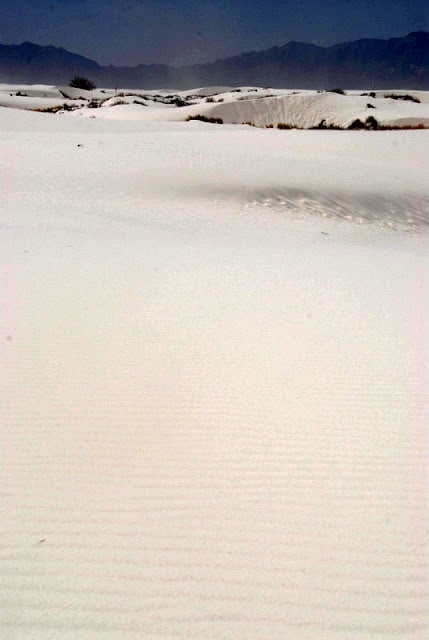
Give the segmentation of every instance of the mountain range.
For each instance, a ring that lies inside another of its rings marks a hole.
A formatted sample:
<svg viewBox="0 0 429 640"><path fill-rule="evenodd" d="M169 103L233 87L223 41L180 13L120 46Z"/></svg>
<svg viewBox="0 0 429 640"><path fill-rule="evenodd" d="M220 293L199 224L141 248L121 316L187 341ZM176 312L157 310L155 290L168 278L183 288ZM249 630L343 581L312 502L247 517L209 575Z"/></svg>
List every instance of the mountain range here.
<svg viewBox="0 0 429 640"><path fill-rule="evenodd" d="M402 37L386 39L363 39L325 47L293 41L258 52L254 51L204 64L176 67L166 65L142 64L132 67L102 66L90 59L54 46L41 46L28 42L17 45L0 45L0 82L33 84L37 83L66 85L74 75L86 76L100 86L136 88L170 88L182 89L210 85L243 85L268 86L302 89L327 89L337 87L348 89L375 88L429 89L429 32L419 31Z"/></svg>

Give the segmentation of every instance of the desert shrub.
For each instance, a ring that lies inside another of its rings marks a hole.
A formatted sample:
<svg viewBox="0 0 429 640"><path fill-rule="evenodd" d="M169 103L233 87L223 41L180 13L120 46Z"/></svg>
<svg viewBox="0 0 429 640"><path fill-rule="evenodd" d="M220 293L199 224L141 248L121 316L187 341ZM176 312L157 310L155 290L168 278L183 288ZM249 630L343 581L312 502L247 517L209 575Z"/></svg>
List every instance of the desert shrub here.
<svg viewBox="0 0 429 640"><path fill-rule="evenodd" d="M25 93L20 91L17 91L16 94L16 96L25 97L29 97L28 94Z"/></svg>
<svg viewBox="0 0 429 640"><path fill-rule="evenodd" d="M172 102L176 107L180 107L189 106L190 103L189 103L181 98L182 97L175 97Z"/></svg>
<svg viewBox="0 0 429 640"><path fill-rule="evenodd" d="M388 98L396 100L411 101L416 103L420 103L421 101L417 98L408 94L386 94L385 93L384 98Z"/></svg>
<svg viewBox="0 0 429 640"><path fill-rule="evenodd" d="M350 130L358 130L365 129L365 124L359 119L355 119L347 128Z"/></svg>
<svg viewBox="0 0 429 640"><path fill-rule="evenodd" d="M369 129L377 129L378 127L378 121L373 116L369 116L366 120L365 123L365 127Z"/></svg>
<svg viewBox="0 0 429 640"><path fill-rule="evenodd" d="M370 103L367 103L366 106L366 108L376 109L376 107Z"/></svg>
<svg viewBox="0 0 429 640"><path fill-rule="evenodd" d="M87 107L88 108L97 108L101 107L102 101L96 99L92 99L88 102Z"/></svg>
<svg viewBox="0 0 429 640"><path fill-rule="evenodd" d="M363 93L359 95L363 96L367 96L372 98L376 98L376 93L374 92L370 92L368 93Z"/></svg>
<svg viewBox="0 0 429 640"><path fill-rule="evenodd" d="M277 129L282 130L289 130L294 128L293 126L287 123L278 123L277 125Z"/></svg>
<svg viewBox="0 0 429 640"><path fill-rule="evenodd" d="M96 89L96 86L94 82L93 82L89 79L85 77L78 76L74 76L70 82L69 85L70 87L77 88L85 90L92 90Z"/></svg>
<svg viewBox="0 0 429 640"><path fill-rule="evenodd" d="M375 130L379 129L379 124L377 120L373 116L369 116L364 123L359 119L355 119L347 128L350 130L355 130L370 129Z"/></svg>
<svg viewBox="0 0 429 640"><path fill-rule="evenodd" d="M335 88L333 89L329 89L326 91L334 93L341 95L346 95L346 92L341 88Z"/></svg>
<svg viewBox="0 0 429 640"><path fill-rule="evenodd" d="M405 124L407 125L380 125L377 130L384 131L408 130L428 130L429 126L422 123L421 123L417 125Z"/></svg>
<svg viewBox="0 0 429 640"><path fill-rule="evenodd" d="M273 124L269 124L265 125L265 128L268 129L273 129L273 127L274 129Z"/></svg>
<svg viewBox="0 0 429 640"><path fill-rule="evenodd" d="M220 118L213 117L209 117L199 114L197 115L187 117L187 121L197 120L199 121L216 124L223 124L223 120Z"/></svg>
<svg viewBox="0 0 429 640"><path fill-rule="evenodd" d="M147 96L143 94L132 92L133 93L127 92L129 93L121 92L120 92L115 94L115 97L119 98L128 97L142 98L147 99L151 99Z"/></svg>
<svg viewBox="0 0 429 640"><path fill-rule="evenodd" d="M135 104L138 104L143 106L147 106L145 102L138 100L133 100L134 105Z"/></svg>
<svg viewBox="0 0 429 640"><path fill-rule="evenodd" d="M59 105L50 107L34 109L34 111L40 112L43 113L54 113L54 114L60 111L72 111L79 108L79 105L72 105L65 103L63 105Z"/></svg>
<svg viewBox="0 0 429 640"><path fill-rule="evenodd" d="M327 124L325 119L322 119L319 123L318 125L309 128L312 130L339 130L342 128L332 123L331 124Z"/></svg>
<svg viewBox="0 0 429 640"><path fill-rule="evenodd" d="M208 103L213 103L214 101L214 97L212 96L208 96L207 98L206 96L205 102Z"/></svg>

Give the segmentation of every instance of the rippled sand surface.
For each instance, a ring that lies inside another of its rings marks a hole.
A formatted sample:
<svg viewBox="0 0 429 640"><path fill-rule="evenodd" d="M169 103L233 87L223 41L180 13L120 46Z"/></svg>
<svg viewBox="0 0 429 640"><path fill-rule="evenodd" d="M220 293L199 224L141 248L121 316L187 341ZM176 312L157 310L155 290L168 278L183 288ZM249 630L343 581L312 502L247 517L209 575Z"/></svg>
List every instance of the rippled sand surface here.
<svg viewBox="0 0 429 640"><path fill-rule="evenodd" d="M261 149L251 129L255 166L264 161L276 177L274 186L263 176L247 184L234 153L221 164L225 140L214 137L205 176L198 131L157 132L163 159L155 160L155 133L85 132L83 155L76 157L79 132L37 134L30 134L3 132L3 172L2 295L4 310L0 339L2 383L1 521L2 637L9 639L155 639L270 640L286 638L328 640L405 638L419 640L427 636L427 440L425 418L427 245L418 205L416 227L342 219L322 197L317 210L306 211L302 193L316 192L301 180L300 192L288 192L288 179L280 183L280 147ZM371 187L381 203L380 172L387 186L389 168L398 172L397 208L410 197L400 184L408 176L406 162L378 159L379 173L362 197L362 148L355 164L355 190L344 197L350 207L357 190L364 202ZM279 201L289 198L301 201L299 215ZM236 178L222 192L225 165ZM428 195L423 181L419 192L416 181L411 188L424 202ZM180 135L182 153L174 153Z"/></svg>

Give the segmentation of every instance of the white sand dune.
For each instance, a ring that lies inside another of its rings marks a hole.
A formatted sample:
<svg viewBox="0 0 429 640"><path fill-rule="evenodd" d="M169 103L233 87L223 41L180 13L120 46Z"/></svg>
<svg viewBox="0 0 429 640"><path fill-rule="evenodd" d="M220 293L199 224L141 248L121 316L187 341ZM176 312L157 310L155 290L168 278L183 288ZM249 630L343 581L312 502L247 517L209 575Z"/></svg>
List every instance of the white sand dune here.
<svg viewBox="0 0 429 640"><path fill-rule="evenodd" d="M263 131L252 127L185 122L112 121L1 108L0 112L1 180L2 323L0 345L3 398L1 405L2 589L2 637L9 639L136 639L278 640L421 639L427 635L427 463L426 384L427 209L429 194L426 167L428 132Z"/></svg>
<svg viewBox="0 0 429 640"><path fill-rule="evenodd" d="M252 87L204 87L187 91L171 92L99 89L88 91L67 87L0 85L0 106L32 110L64 106L74 108L73 115L112 120L134 120L146 122L165 122L184 121L191 117L201 115L211 118L219 118L226 124L251 124L257 127L277 126L281 124L303 129L317 127L323 120L328 125L346 128L358 119L364 122L369 117L375 118L380 125L401 127L408 126L429 126L429 92L419 91L408 93L404 91L387 91L361 92L353 91L343 95L333 92L299 91ZM175 98L182 101L180 108L174 102ZM168 105L162 100L174 100ZM99 104L98 108L94 108L96 100ZM398 99L398 95L409 99Z"/></svg>
<svg viewBox="0 0 429 640"><path fill-rule="evenodd" d="M200 101L192 105L179 108L170 105L150 104L145 107L134 103L135 95L120 99L127 104L115 105L115 98L98 109L83 108L74 112L74 115L116 120L122 119L149 121L182 121L197 114L220 119L226 124L251 124L257 127L275 126L282 124L304 129L318 126L324 120L326 124L346 128L355 120L359 119L363 122L369 117L375 117L381 125L401 126L410 125L415 126L419 125L429 126L429 102L417 103L389 98L370 98L358 95L340 95L333 93L300 92L296 95L291 92L287 95L263 97L263 94L254 99L253 93L222 94L220 98L223 102L216 103Z"/></svg>
<svg viewBox="0 0 429 640"><path fill-rule="evenodd" d="M280 123L285 123L295 127L304 128L316 127L323 119L327 123L342 127L347 127L356 119L364 120L371 115L381 123L391 125L396 123L407 124L420 123L429 125L429 112L428 105L381 97L373 99L367 96L345 95L327 92L314 94L304 93L258 99L249 99L220 104L211 107L209 111L212 116L222 118L225 123L239 123L250 122L257 126L276 125Z"/></svg>

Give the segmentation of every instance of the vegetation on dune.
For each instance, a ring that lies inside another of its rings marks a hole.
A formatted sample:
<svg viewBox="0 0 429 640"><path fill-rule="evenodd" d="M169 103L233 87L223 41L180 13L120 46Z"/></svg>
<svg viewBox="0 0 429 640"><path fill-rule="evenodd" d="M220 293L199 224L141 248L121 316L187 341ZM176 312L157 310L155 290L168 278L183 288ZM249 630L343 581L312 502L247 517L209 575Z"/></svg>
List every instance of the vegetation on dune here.
<svg viewBox="0 0 429 640"><path fill-rule="evenodd" d="M384 94L384 98L388 98L396 100L411 101L411 102L420 103L421 101L417 98L414 96L407 94L395 94L391 93L393 94Z"/></svg>
<svg viewBox="0 0 429 640"><path fill-rule="evenodd" d="M213 117L209 117L199 114L196 115L187 117L187 121L189 121L196 120L208 123L219 124L223 124L223 120L220 118Z"/></svg>
<svg viewBox="0 0 429 640"><path fill-rule="evenodd" d="M88 90L88 91L96 89L96 86L94 82L93 82L89 79L85 77L75 75L72 79L69 84L70 87L84 90Z"/></svg>
<svg viewBox="0 0 429 640"><path fill-rule="evenodd" d="M349 130L364 129L378 129L379 127L378 121L372 116L370 116L364 121L366 122L362 122L360 119L356 119L347 127Z"/></svg>

